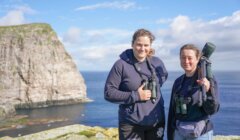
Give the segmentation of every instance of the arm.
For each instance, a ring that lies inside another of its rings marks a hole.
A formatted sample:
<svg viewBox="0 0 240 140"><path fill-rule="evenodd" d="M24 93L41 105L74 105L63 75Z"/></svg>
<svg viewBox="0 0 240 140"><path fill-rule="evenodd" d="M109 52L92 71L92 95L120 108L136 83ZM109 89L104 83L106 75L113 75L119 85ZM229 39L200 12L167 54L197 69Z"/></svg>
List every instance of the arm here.
<svg viewBox="0 0 240 140"><path fill-rule="evenodd" d="M123 91L120 89L121 81L122 83L123 68L123 64L119 61L117 61L112 68L109 74L105 84L104 94L104 98L108 101L115 103L122 104L128 104L135 103L135 102L140 100L140 99L139 95L137 91L132 91L126 92L128 91Z"/></svg>
<svg viewBox="0 0 240 140"><path fill-rule="evenodd" d="M207 100L203 102L203 108L206 113L210 115L212 115L216 113L217 112L218 112L220 105L219 100L219 96L218 85L215 79L216 78L213 78L209 80L210 84L210 88L206 95L207 95Z"/></svg>
<svg viewBox="0 0 240 140"><path fill-rule="evenodd" d="M167 138L168 140L172 140L174 139L175 123L176 120L174 116L175 116L174 109L175 104L174 101L174 93L173 93L175 85L174 87L173 85L172 92L170 102L168 116L168 122L167 127L168 125L167 130Z"/></svg>

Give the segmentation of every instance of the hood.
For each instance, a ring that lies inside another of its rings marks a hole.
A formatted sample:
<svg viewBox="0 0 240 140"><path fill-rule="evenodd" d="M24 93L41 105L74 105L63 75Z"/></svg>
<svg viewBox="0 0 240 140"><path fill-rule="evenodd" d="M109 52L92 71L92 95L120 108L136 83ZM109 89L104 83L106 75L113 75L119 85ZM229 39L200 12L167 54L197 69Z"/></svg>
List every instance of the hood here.
<svg viewBox="0 0 240 140"><path fill-rule="evenodd" d="M133 50L132 49L128 49L126 50L120 54L120 58L130 64L134 64L136 61L137 63L137 61L133 54Z"/></svg>

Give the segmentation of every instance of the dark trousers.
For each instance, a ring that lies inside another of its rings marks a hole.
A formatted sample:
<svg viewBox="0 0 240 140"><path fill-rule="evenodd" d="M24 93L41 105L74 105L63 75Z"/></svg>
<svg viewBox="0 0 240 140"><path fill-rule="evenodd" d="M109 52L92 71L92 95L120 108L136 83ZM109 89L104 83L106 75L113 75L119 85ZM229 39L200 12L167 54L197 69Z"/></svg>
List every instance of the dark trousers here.
<svg viewBox="0 0 240 140"><path fill-rule="evenodd" d="M164 126L160 124L159 124L155 126L142 126L134 124L119 123L119 140L163 140L164 128Z"/></svg>

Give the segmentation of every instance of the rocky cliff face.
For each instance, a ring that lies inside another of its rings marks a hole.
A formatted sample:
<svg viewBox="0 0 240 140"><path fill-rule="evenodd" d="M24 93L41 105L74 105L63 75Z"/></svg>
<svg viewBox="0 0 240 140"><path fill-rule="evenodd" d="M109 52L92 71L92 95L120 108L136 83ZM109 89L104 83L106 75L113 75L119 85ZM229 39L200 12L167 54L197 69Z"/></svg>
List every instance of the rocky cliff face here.
<svg viewBox="0 0 240 140"><path fill-rule="evenodd" d="M48 24L29 24L25 25L0 27L0 103L4 104L7 103L12 103L18 108L23 108L40 107L52 105L66 104L80 102L84 101L86 98L86 87L84 83L84 80L78 71L70 55L66 52L62 43L58 39L56 34Z"/></svg>

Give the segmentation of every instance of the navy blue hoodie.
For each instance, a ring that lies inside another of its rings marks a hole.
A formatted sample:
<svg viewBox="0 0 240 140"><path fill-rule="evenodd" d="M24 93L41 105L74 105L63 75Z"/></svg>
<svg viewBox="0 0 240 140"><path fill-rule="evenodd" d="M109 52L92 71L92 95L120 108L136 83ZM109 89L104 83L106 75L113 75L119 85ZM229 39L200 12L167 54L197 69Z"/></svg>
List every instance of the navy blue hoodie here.
<svg viewBox="0 0 240 140"><path fill-rule="evenodd" d="M201 95L202 94L201 89L196 82L197 78L198 71L196 71L194 75L191 77L187 78L185 74L184 74L176 79L173 85L171 96L170 104L169 108L167 132L168 140L174 140L174 132L176 128L176 120L185 121L191 121L208 120L206 129L201 133L203 134L213 129L213 125L210 119L210 115L212 115L218 112L220 106L219 99L218 85L215 78L211 79L212 81L213 79L213 85L210 86L212 86L214 90L212 91L210 90L207 94L206 92L207 97L208 97L206 101L205 100L200 108L197 103L199 100L199 94ZM191 97L191 101L188 105L188 112L186 117L182 118L178 118L178 117L175 110L176 105L174 96L175 98L176 94L178 94L182 93L188 89L189 89L189 85L193 86L189 93L183 96L187 96ZM192 83L193 85L189 84Z"/></svg>
<svg viewBox="0 0 240 140"><path fill-rule="evenodd" d="M159 58L155 57L151 57L150 60L152 66L156 73L157 77L156 76L157 84L157 98L155 104L151 100L145 101L140 101L139 92L138 94L137 89L141 86L143 79L147 79L151 78L151 72L148 66L146 61L140 62L137 61L133 54L133 49L128 49L121 54L119 60L115 62L110 72L106 81L105 87L104 94L105 99L113 103L119 104L119 123L123 123L136 124L143 126L153 126L159 123L165 124L164 103L163 99L161 95L161 91L160 88L167 78L168 74L163 63ZM142 77L140 75L136 70L134 66L135 62L139 66Z"/></svg>

